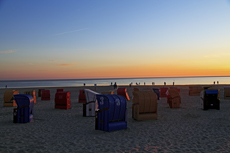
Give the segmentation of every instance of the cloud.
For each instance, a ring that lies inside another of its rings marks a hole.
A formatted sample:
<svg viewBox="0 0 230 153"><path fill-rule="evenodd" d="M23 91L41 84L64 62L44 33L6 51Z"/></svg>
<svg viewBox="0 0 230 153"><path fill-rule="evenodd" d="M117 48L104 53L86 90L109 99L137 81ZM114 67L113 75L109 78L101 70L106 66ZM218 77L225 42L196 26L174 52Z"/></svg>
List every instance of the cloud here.
<svg viewBox="0 0 230 153"><path fill-rule="evenodd" d="M12 53L16 51L11 50L7 50L9 51L0 51L0 53Z"/></svg>
<svg viewBox="0 0 230 153"><path fill-rule="evenodd" d="M89 28L83 28L85 29L80 29L72 31L65 32L56 34L54 35L60 35L70 33L81 31L88 29Z"/></svg>
<svg viewBox="0 0 230 153"><path fill-rule="evenodd" d="M72 63L68 64L60 64L57 66L70 66L78 64L76 63Z"/></svg>

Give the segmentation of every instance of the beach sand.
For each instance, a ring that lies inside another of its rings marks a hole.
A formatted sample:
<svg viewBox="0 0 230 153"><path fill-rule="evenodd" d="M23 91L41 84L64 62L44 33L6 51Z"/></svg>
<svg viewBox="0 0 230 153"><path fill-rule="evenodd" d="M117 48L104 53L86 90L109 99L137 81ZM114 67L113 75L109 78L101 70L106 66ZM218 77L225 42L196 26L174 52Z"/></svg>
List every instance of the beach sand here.
<svg viewBox="0 0 230 153"><path fill-rule="evenodd" d="M181 108L174 109L170 109L166 98L161 98L158 102L158 120L137 121L131 118L132 110L132 91L133 87L138 87L142 90L149 88L163 86L135 86L130 87L128 86L118 86L121 87L126 87L130 98L127 102L128 118L127 129L113 132L106 132L95 129L95 117L83 117L83 104L78 102L79 89L90 89L95 91L94 87L58 87L42 88L51 90L51 101L41 101L37 94L39 88L34 88L36 91L37 103L34 104L34 120L29 123L13 123L13 107L3 107L3 97L6 89L0 89L0 152L3 153L42 152L62 152L142 152L185 153L194 152L198 153L207 152L230 152L230 100L225 100L223 96L223 85L215 85L216 88L220 89L220 110L210 109L205 111L200 108L200 96L188 96L189 89L187 85L180 85L176 86L181 90ZM65 91L71 91L71 109L66 110L58 109L54 109L54 99L57 88L64 88ZM98 86L96 89L97 92L110 91L114 90L112 86ZM27 88L13 88L21 93L29 89Z"/></svg>

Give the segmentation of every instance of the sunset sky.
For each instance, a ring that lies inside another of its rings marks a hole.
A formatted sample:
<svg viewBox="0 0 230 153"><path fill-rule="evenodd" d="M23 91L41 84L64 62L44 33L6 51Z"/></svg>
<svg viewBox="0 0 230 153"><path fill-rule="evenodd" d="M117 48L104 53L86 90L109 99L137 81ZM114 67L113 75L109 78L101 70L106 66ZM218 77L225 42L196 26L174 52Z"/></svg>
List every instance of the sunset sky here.
<svg viewBox="0 0 230 153"><path fill-rule="evenodd" d="M0 80L43 79L69 79L92 78L115 78L138 77L159 77L192 76L225 76L230 75L230 0L0 0Z"/></svg>

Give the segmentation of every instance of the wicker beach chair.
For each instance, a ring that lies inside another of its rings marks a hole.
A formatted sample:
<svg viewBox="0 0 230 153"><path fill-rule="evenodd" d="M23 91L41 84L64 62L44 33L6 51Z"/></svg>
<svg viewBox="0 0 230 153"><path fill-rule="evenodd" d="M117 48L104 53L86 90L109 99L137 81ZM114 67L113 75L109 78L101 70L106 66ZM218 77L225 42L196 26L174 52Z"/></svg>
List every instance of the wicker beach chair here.
<svg viewBox="0 0 230 153"><path fill-rule="evenodd" d="M225 86L224 89L224 99L230 99L230 86Z"/></svg>
<svg viewBox="0 0 230 153"><path fill-rule="evenodd" d="M129 96L127 92L127 88L118 88L117 91L117 95L120 95L125 97L127 99L125 100L130 100Z"/></svg>
<svg viewBox="0 0 230 153"><path fill-rule="evenodd" d="M3 106L6 107L4 106L11 107L17 106L17 105L15 101L13 96L20 93L18 92L20 91L10 90L6 90L4 94L4 99L3 97L4 101Z"/></svg>
<svg viewBox="0 0 230 153"><path fill-rule="evenodd" d="M132 118L136 120L149 120L153 119L153 120L157 119L157 94L152 91L135 91L133 92L132 109Z"/></svg>
<svg viewBox="0 0 230 153"><path fill-rule="evenodd" d="M125 129L127 129L127 103L125 97L118 95L107 95L99 94L97 95L96 95L98 106L96 110L95 127L96 130L100 130L107 131L107 132Z"/></svg>
<svg viewBox="0 0 230 153"><path fill-rule="evenodd" d="M167 98L170 108L180 108L181 98L179 93L178 90L173 89L169 89L168 92L169 93Z"/></svg>
<svg viewBox="0 0 230 153"><path fill-rule="evenodd" d="M220 102L219 95L219 91L215 89L206 89L208 90L203 90L200 94L201 104L201 108L204 110L212 109L216 109L219 110L220 108Z"/></svg>
<svg viewBox="0 0 230 153"><path fill-rule="evenodd" d="M33 118L33 114L34 100L32 96L30 95L20 94L16 94L18 95L14 95L14 98L17 104L17 108L14 108L13 112L14 116L13 121L15 123L25 123L30 122Z"/></svg>
<svg viewBox="0 0 230 153"><path fill-rule="evenodd" d="M86 103L83 103L83 115L84 117L91 116L95 116L95 109L96 95L100 93L98 93L89 89L84 89L84 91L86 99Z"/></svg>
<svg viewBox="0 0 230 153"><path fill-rule="evenodd" d="M59 90L58 92L58 89L55 95L55 108L60 109L70 109L71 107L71 102L70 98L71 92L69 91L61 91Z"/></svg>

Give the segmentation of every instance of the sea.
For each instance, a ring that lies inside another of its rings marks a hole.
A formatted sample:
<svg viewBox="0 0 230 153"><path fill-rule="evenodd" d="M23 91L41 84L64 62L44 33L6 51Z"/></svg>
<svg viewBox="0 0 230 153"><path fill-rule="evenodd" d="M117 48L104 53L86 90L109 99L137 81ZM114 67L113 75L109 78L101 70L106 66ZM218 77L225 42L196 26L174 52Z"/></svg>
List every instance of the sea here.
<svg viewBox="0 0 230 153"><path fill-rule="evenodd" d="M160 85L164 85L165 82L167 86L168 85L185 85L206 84L217 84L230 84L230 76L219 76L215 77L211 76L205 77L163 77L141 78L117 78L95 79L74 79L44 80L0 80L0 88L5 88L7 85L7 88L23 88L30 87L28 88L37 87L60 87L69 86L67 87L83 86L85 83L85 86L101 86L112 85L116 82L117 85L127 85L131 84L134 85L138 84L143 85L153 85L151 84Z"/></svg>

